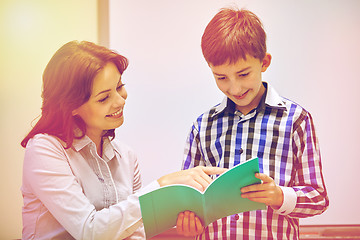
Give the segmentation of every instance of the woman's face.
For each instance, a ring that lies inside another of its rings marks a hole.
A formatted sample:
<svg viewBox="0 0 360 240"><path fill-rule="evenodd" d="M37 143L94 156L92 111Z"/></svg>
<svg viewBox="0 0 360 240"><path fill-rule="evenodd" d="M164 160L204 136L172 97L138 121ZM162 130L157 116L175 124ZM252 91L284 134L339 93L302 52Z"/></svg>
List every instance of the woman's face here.
<svg viewBox="0 0 360 240"><path fill-rule="evenodd" d="M82 105L77 109L73 111L73 115L78 115L82 118L86 125L86 133L91 139L101 137L104 130L114 129L122 125L124 120L123 116L123 112L125 101L127 97L127 93L121 80L121 76L115 64L110 62L105 65L105 67L94 77L91 95L88 101Z"/></svg>

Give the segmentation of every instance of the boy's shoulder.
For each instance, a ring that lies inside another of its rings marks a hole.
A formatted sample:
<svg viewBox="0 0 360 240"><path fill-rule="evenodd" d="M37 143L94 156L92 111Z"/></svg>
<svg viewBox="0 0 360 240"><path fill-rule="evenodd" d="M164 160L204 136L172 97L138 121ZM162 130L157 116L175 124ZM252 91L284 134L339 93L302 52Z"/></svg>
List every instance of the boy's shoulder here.
<svg viewBox="0 0 360 240"><path fill-rule="evenodd" d="M213 106L209 109L207 110L197 117L196 122L201 122L206 120L206 121L210 120L215 116L226 109L227 107L228 98L226 96L221 102Z"/></svg>
<svg viewBox="0 0 360 240"><path fill-rule="evenodd" d="M305 118L306 116L310 116L311 118L311 113L304 107L297 102L293 100L286 97L283 97L281 96L282 101L286 108L286 111L287 115L291 115L293 119L294 117L295 119L300 118Z"/></svg>
<svg viewBox="0 0 360 240"><path fill-rule="evenodd" d="M295 101L286 97L283 96L278 93L273 86L265 82L264 83L265 87L266 85L266 91L264 101L264 106L271 110L282 110L287 114L306 114L304 115L310 114L306 109Z"/></svg>

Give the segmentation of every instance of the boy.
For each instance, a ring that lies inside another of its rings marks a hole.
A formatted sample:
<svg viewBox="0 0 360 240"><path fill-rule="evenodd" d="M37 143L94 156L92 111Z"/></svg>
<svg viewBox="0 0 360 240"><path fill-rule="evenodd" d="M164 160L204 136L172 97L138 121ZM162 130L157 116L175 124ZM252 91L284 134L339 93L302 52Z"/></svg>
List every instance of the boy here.
<svg viewBox="0 0 360 240"><path fill-rule="evenodd" d="M245 10L222 9L208 24L202 37L201 45L204 57L214 75L217 86L226 96L222 102L203 114L194 122L187 139L183 164L183 169L192 168L199 165L230 168L253 157L259 157L260 173L254 175L263 182L241 189L242 197L267 204L267 210L260 210L241 213L223 218L207 226L198 239L299 239L299 218L308 217L320 214L326 210L329 203L322 174L319 148L311 114L295 103L278 95L276 91L267 83L262 81L261 77L271 63L271 55L266 52L266 35L261 22L252 12Z"/></svg>

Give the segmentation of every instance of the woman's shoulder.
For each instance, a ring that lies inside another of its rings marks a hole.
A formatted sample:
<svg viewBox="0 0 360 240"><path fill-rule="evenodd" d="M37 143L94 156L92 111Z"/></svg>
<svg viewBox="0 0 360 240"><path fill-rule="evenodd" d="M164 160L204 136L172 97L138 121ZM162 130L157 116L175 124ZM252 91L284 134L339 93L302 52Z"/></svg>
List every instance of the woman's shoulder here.
<svg viewBox="0 0 360 240"><path fill-rule="evenodd" d="M36 143L45 143L62 144L63 142L63 141L59 139L59 138L49 134L45 133L39 133L34 136L34 137L29 140L29 143L33 144Z"/></svg>
<svg viewBox="0 0 360 240"><path fill-rule="evenodd" d="M28 151L34 149L57 149L61 150L64 149L65 143L57 137L47 134L39 133L29 140L26 146L26 151Z"/></svg>

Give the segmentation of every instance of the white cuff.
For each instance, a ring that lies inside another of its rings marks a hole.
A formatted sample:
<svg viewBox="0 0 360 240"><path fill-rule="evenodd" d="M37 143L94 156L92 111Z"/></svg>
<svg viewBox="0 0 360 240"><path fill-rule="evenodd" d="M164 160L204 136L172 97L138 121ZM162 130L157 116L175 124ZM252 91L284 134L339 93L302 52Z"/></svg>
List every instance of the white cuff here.
<svg viewBox="0 0 360 240"><path fill-rule="evenodd" d="M274 208L274 212L278 214L284 215L288 215L289 214L293 211L296 206L297 200L297 196L294 189L290 187L286 187L280 186L281 189L283 193L283 197L284 197L282 206L279 209L275 210Z"/></svg>

